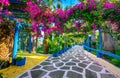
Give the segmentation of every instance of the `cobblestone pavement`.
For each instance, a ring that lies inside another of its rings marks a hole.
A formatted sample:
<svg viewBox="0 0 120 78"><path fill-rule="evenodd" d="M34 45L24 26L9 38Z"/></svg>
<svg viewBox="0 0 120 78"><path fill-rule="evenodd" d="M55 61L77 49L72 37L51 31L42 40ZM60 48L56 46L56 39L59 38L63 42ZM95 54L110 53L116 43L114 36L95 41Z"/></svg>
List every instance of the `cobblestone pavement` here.
<svg viewBox="0 0 120 78"><path fill-rule="evenodd" d="M70 49L66 52L60 56L58 57L53 57L51 56L41 63L30 69L18 76L17 78L118 78L118 77L108 70L103 66L98 63L99 62L94 61L88 57L88 56L84 54L84 51L82 47L77 45Z"/></svg>

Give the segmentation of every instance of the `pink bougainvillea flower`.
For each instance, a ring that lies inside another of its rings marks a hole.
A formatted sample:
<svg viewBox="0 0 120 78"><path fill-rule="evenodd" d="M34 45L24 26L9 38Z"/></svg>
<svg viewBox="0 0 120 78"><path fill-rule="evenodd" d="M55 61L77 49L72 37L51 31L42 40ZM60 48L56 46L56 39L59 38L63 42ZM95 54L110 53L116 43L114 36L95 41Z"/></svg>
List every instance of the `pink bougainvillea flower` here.
<svg viewBox="0 0 120 78"><path fill-rule="evenodd" d="M75 10L75 8L71 8L67 10L66 9L66 13L69 17Z"/></svg>
<svg viewBox="0 0 120 78"><path fill-rule="evenodd" d="M2 7L0 7L0 11L2 11Z"/></svg>
<svg viewBox="0 0 120 78"><path fill-rule="evenodd" d="M0 0L0 4L2 4L4 6L8 6L9 4L9 0ZM0 15L3 7L0 6ZM3 22L2 18L0 18L0 23Z"/></svg>
<svg viewBox="0 0 120 78"><path fill-rule="evenodd" d="M93 24L92 27L93 29L97 28L98 25L97 24Z"/></svg>
<svg viewBox="0 0 120 78"><path fill-rule="evenodd" d="M96 2L93 1L95 0L91 0L89 4L88 5L88 9L95 9L96 7Z"/></svg>
<svg viewBox="0 0 120 78"><path fill-rule="evenodd" d="M116 22L111 21L111 24L116 24Z"/></svg>
<svg viewBox="0 0 120 78"><path fill-rule="evenodd" d="M3 22L3 21L0 17L0 23Z"/></svg>
<svg viewBox="0 0 120 78"><path fill-rule="evenodd" d="M61 22L58 20L56 20L55 25L58 26L59 26Z"/></svg>
<svg viewBox="0 0 120 78"><path fill-rule="evenodd" d="M72 13L70 9L66 10L66 14L68 15L72 15L70 14Z"/></svg>
<svg viewBox="0 0 120 78"><path fill-rule="evenodd" d="M95 9L96 8L96 4L89 4L88 7L88 9Z"/></svg>
<svg viewBox="0 0 120 78"><path fill-rule="evenodd" d="M77 30L79 27L79 23L75 21L74 22L74 23L76 27Z"/></svg>
<svg viewBox="0 0 120 78"><path fill-rule="evenodd" d="M118 10L118 13L120 13L120 7Z"/></svg>
<svg viewBox="0 0 120 78"><path fill-rule="evenodd" d="M90 1L94 3L94 0L92 0Z"/></svg>
<svg viewBox="0 0 120 78"><path fill-rule="evenodd" d="M49 34L51 33L51 29L50 28L46 30L46 33Z"/></svg>
<svg viewBox="0 0 120 78"><path fill-rule="evenodd" d="M116 5L113 3L104 3L103 7L106 8L110 9L115 7Z"/></svg>
<svg viewBox="0 0 120 78"><path fill-rule="evenodd" d="M8 6L9 4L9 0L0 0L0 3L5 6Z"/></svg>
<svg viewBox="0 0 120 78"><path fill-rule="evenodd" d="M7 15L8 17L9 13L7 9L5 10L4 11L5 15Z"/></svg>
<svg viewBox="0 0 120 78"><path fill-rule="evenodd" d="M56 12L60 18L62 18L64 21L66 17L65 11L64 11L61 9L57 9Z"/></svg>
<svg viewBox="0 0 120 78"><path fill-rule="evenodd" d="M120 30L116 30L116 32L120 33Z"/></svg>
<svg viewBox="0 0 120 78"><path fill-rule="evenodd" d="M31 19L34 20L35 16L36 16L41 13L41 10L38 5L32 2L32 1L28 1L30 2L27 2L27 7L24 9L29 12Z"/></svg>
<svg viewBox="0 0 120 78"><path fill-rule="evenodd" d="M53 31L57 31L58 30L57 26L54 26L50 29Z"/></svg>
<svg viewBox="0 0 120 78"><path fill-rule="evenodd" d="M82 2L78 4L75 6L81 10L82 8L83 10L83 6Z"/></svg>

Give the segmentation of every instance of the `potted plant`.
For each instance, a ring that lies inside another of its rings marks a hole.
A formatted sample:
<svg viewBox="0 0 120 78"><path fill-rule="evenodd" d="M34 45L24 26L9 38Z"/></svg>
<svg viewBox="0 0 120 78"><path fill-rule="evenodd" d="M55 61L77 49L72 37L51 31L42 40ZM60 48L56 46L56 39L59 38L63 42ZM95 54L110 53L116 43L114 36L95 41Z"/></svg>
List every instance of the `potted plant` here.
<svg viewBox="0 0 120 78"><path fill-rule="evenodd" d="M54 39L49 41L49 52L52 53L53 57L58 57L59 55L58 49L57 44L58 46L57 39L55 37Z"/></svg>
<svg viewBox="0 0 120 78"><path fill-rule="evenodd" d="M21 66L25 65L26 59L26 57L23 57L21 54L21 53L18 55L13 59L12 60L12 64L14 65Z"/></svg>
<svg viewBox="0 0 120 78"><path fill-rule="evenodd" d="M26 59L26 57L17 57L16 60L16 64L17 66L21 66L25 65Z"/></svg>
<svg viewBox="0 0 120 78"><path fill-rule="evenodd" d="M54 52L53 55L53 57L58 57L59 55L59 53L58 52Z"/></svg>
<svg viewBox="0 0 120 78"><path fill-rule="evenodd" d="M59 52L60 56L63 52L61 49Z"/></svg>
<svg viewBox="0 0 120 78"><path fill-rule="evenodd" d="M52 49L51 47L53 53L53 57L58 57L59 55L59 53L55 45Z"/></svg>

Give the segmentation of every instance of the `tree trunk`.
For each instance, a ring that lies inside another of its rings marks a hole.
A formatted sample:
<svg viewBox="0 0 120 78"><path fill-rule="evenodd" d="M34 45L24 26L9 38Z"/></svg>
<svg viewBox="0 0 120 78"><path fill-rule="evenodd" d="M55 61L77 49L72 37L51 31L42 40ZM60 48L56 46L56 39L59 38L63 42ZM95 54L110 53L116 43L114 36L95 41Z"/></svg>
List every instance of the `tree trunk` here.
<svg viewBox="0 0 120 78"><path fill-rule="evenodd" d="M32 49L32 53L36 53L36 37L33 37L33 42Z"/></svg>
<svg viewBox="0 0 120 78"><path fill-rule="evenodd" d="M48 34L46 32L44 35L44 39L43 44L44 54L46 54L48 50L49 46L48 45Z"/></svg>
<svg viewBox="0 0 120 78"><path fill-rule="evenodd" d="M46 39L44 39L44 54L46 54L48 50L48 40Z"/></svg>
<svg viewBox="0 0 120 78"><path fill-rule="evenodd" d="M36 36L36 46L35 46L37 50L38 44L38 36Z"/></svg>

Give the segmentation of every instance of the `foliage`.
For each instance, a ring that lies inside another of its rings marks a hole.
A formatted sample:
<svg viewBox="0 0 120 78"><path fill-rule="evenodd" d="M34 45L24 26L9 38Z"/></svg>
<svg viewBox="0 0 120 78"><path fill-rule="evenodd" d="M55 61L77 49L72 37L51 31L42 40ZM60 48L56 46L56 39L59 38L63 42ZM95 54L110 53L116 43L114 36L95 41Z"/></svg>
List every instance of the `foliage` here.
<svg viewBox="0 0 120 78"><path fill-rule="evenodd" d="M19 61L23 59L24 57L23 56L23 52L25 51L20 50L18 51L19 55L18 55L14 58Z"/></svg>
<svg viewBox="0 0 120 78"><path fill-rule="evenodd" d="M51 54L54 52L58 52L58 38L56 36L53 40L49 40L49 48L48 52Z"/></svg>
<svg viewBox="0 0 120 78"><path fill-rule="evenodd" d="M17 57L16 60L19 61L23 59L23 57Z"/></svg>
<svg viewBox="0 0 120 78"><path fill-rule="evenodd" d="M39 46L36 50L36 53L43 53L43 45Z"/></svg>
<svg viewBox="0 0 120 78"><path fill-rule="evenodd" d="M117 55L120 55L120 49L115 51Z"/></svg>
<svg viewBox="0 0 120 78"><path fill-rule="evenodd" d="M119 67L120 67L120 60L118 59L113 58L111 61L111 63Z"/></svg>

